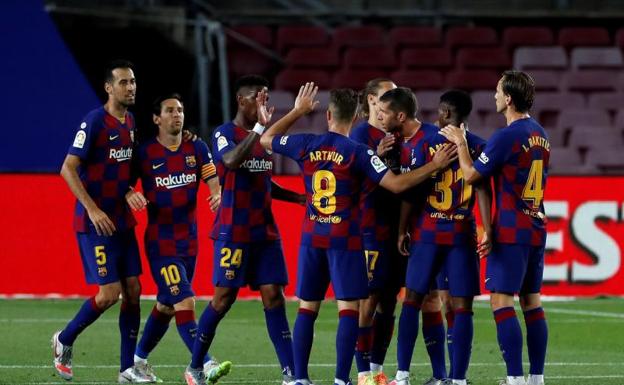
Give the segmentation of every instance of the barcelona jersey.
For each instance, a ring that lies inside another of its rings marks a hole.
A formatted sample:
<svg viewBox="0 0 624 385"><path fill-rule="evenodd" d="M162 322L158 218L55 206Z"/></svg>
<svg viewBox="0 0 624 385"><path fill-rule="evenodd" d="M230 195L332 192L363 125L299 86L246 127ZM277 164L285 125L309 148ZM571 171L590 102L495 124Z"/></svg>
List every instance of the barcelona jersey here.
<svg viewBox="0 0 624 385"><path fill-rule="evenodd" d="M192 141L183 141L178 148L172 149L164 146L154 137L139 146L135 160L140 176L145 196L148 201L148 223L145 234L146 252L149 258L164 257L193 257L197 255L197 223L196 216L197 194L200 182L216 176L216 171L206 143L200 140Z"/></svg>
<svg viewBox="0 0 624 385"><path fill-rule="evenodd" d="M546 217L543 203L550 153L550 145L544 129L532 117L514 121L510 125L495 132L474 164L475 168L483 177L494 177L496 208L494 221L495 241L502 243L526 244L536 246L544 246L546 235Z"/></svg>
<svg viewBox="0 0 624 385"><path fill-rule="evenodd" d="M129 190L131 174L131 161L134 141L135 121L131 113L127 112L123 122L109 114L103 106L88 113L78 127L73 144L69 147L68 154L75 155L82 160L78 171L82 184L95 203L111 220L119 232L135 227L136 222L125 200L125 195ZM83 205L78 201L76 202L73 226L75 231L83 233L96 232Z"/></svg>
<svg viewBox="0 0 624 385"><path fill-rule="evenodd" d="M359 217L359 200L363 182L367 178L378 184L388 170L380 158L375 155L373 150L338 133L330 132L322 135L303 134L287 136L276 136L271 144L274 151L296 160L303 171L304 183L307 197L306 210L303 226L301 245L330 249L361 250L362 246Z"/></svg>

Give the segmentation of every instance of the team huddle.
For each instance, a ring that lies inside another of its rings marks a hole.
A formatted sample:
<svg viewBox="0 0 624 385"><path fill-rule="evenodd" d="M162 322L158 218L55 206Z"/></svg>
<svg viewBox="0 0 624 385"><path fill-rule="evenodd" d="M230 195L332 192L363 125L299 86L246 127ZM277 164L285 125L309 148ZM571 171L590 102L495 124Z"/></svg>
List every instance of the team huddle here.
<svg viewBox="0 0 624 385"><path fill-rule="evenodd" d="M466 384L473 337L473 298L480 293L479 259L488 257L485 286L491 293L491 305L508 377L500 384L542 385L548 330L540 299L543 270L546 220L543 203L550 149L544 129L528 114L534 99L535 82L523 72L504 71L494 97L497 111L505 116L508 124L486 141L471 132L466 122L473 106L469 94L453 89L441 94L436 124L419 122L416 96L409 89L397 86L389 79L371 79L360 94L350 89L332 89L326 114L328 133L287 135L294 122L317 108L317 87L311 82L301 86L290 113L272 124L267 79L250 74L235 82L237 109L235 118L213 130L210 147L184 129L184 103L178 94L162 95L153 104L153 121L158 130L154 135L138 140L130 108L135 102L136 84L132 63L117 60L109 65L105 82L108 102L82 119L60 173L77 199L74 224L87 283L98 284L98 294L86 301L66 327L52 336L55 369L62 378L72 380L73 343L80 333L121 298L119 325L121 340L119 383L160 383L147 358L165 334L172 318L192 358L183 375L188 385L214 384L231 370L231 361L219 362L208 353L219 324L234 303L240 288L248 285L260 293L268 332L280 365L283 385L312 385L308 371L316 317L331 282L338 308L335 385L351 385L350 372L355 355L359 385L410 385L410 365L422 315L422 331L433 374L425 385ZM271 209L272 198L305 206L298 260L296 290L300 306L291 332L285 309L284 287L289 281L278 228ZM192 284L198 250L196 207L198 188L203 180L210 189L209 206L217 214L212 229L214 295L197 322ZM132 212L147 209L148 224L143 238L149 266L158 289L157 302L146 321L139 341L141 284L138 278L142 271ZM301 168L305 189L304 195L282 188L272 180L273 152L294 159ZM398 293L404 286L406 290L397 325L397 373L391 381L382 369L393 334ZM518 294L524 315L530 369L525 379L522 364L523 335L514 308L514 294ZM479 241L474 213L476 200L483 227ZM359 115L367 120L352 128ZM134 190L140 179L142 190Z"/></svg>

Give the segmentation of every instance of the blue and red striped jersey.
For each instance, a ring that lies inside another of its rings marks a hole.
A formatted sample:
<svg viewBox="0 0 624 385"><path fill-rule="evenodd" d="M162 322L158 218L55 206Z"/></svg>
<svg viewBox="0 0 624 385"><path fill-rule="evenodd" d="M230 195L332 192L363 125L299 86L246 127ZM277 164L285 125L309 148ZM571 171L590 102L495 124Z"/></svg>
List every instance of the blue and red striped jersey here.
<svg viewBox="0 0 624 385"><path fill-rule="evenodd" d="M79 126L73 144L69 147L68 154L77 156L82 160L78 172L83 185L90 196L98 207L108 215L118 231L122 231L134 227L136 222L125 200L125 195L129 189L131 174L131 162L134 140L135 120L131 113L127 112L123 122L109 114L103 106L88 113ZM76 232L96 232L84 207L80 202L76 201L73 227Z"/></svg>
<svg viewBox="0 0 624 385"><path fill-rule="evenodd" d="M235 170L229 169L223 164L222 158L224 154L234 149L236 145L245 139L251 133L229 121L216 129L213 135L213 151L217 172L222 188L222 196L221 205L216 216L211 238L236 242L252 242L279 239L279 235L271 209L271 181L273 166L272 154L264 149L258 141L254 144L252 151L239 167Z"/></svg>
<svg viewBox="0 0 624 385"><path fill-rule="evenodd" d="M412 229L412 240L422 242L449 245L454 245L470 243L476 243L476 226L473 211L475 199L472 186L465 182L458 160L445 169L437 173L433 176L423 210L417 213L416 222ZM420 167L431 161L436 151L448 141L442 135L436 134L423 139L424 146L418 148L425 153L417 157L416 167ZM485 146L485 141L470 132L466 132L468 148L472 158L476 159Z"/></svg>
<svg viewBox="0 0 624 385"><path fill-rule="evenodd" d="M305 218L303 224L301 244L313 247L336 249L361 250L362 246L359 217L359 199L363 181L368 177L375 183L379 183L388 169L374 151L363 145L355 142L343 135L331 132L321 135L303 134L287 136L276 136L272 143L273 150L297 161L303 172L304 182L307 197Z"/></svg>
<svg viewBox="0 0 624 385"><path fill-rule="evenodd" d="M205 181L216 176L216 170L206 143L200 140L192 141L183 141L177 149L164 147L157 139L153 138L140 145L134 161L138 170L145 196L148 201L148 223L144 236L146 253L149 258L162 257L196 257L198 248L196 209L198 192L200 181Z"/></svg>
<svg viewBox="0 0 624 385"><path fill-rule="evenodd" d="M495 242L503 243L526 244L537 246L545 245L546 234L546 218L543 202L549 163L550 145L544 129L532 118L518 119L506 127L495 132L474 164L475 168L483 177L494 177L496 208L494 219Z"/></svg>

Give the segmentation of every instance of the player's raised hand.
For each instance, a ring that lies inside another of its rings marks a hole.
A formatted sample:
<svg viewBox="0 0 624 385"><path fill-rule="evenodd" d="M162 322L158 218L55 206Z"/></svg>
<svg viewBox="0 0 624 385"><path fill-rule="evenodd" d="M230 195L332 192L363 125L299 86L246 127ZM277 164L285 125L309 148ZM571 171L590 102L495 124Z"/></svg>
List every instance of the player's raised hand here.
<svg viewBox="0 0 624 385"><path fill-rule="evenodd" d="M262 90L258 92L256 97L257 111L257 115L258 123L263 126L267 126L270 121L272 116L275 109L274 106L267 108L268 98L268 94L266 90Z"/></svg>
<svg viewBox="0 0 624 385"><path fill-rule="evenodd" d="M318 86L315 85L314 82L309 82L301 86L298 94L295 100L294 109L300 110L305 114L310 113L320 103L315 98L318 91Z"/></svg>
<svg viewBox="0 0 624 385"><path fill-rule="evenodd" d="M409 256L410 237L409 233L406 232L402 234L399 234L398 238L398 242L397 245L399 253L404 256Z"/></svg>
<svg viewBox="0 0 624 385"><path fill-rule="evenodd" d="M96 207L96 208L88 211L89 217L95 228L98 235L111 236L116 230L114 223L110 219L102 210Z"/></svg>
<svg viewBox="0 0 624 385"><path fill-rule="evenodd" d="M212 212L216 212L218 209L220 205L221 201L221 194L219 193L212 195L208 198L210 209Z"/></svg>
<svg viewBox="0 0 624 385"><path fill-rule="evenodd" d="M485 258L488 256L492 248L492 234L487 233L489 232L484 232L481 240L478 245L477 250L480 259Z"/></svg>
<svg viewBox="0 0 624 385"><path fill-rule="evenodd" d="M383 138L382 138L377 147L377 155L381 157L382 156L384 156L387 152L391 150L393 146L396 141L394 135L388 134Z"/></svg>
<svg viewBox="0 0 624 385"><path fill-rule="evenodd" d="M465 127L462 122L459 127L452 125L448 125L442 128L439 132L444 137L451 142L458 146L466 142L465 131Z"/></svg>
<svg viewBox="0 0 624 385"><path fill-rule="evenodd" d="M132 210L137 211L141 210L145 208L148 202L141 192L134 190L131 186L130 190L126 193L125 197L126 201Z"/></svg>
<svg viewBox="0 0 624 385"><path fill-rule="evenodd" d="M435 154L432 160L438 171L445 168L452 162L458 158L457 150L457 146L449 144L444 144Z"/></svg>

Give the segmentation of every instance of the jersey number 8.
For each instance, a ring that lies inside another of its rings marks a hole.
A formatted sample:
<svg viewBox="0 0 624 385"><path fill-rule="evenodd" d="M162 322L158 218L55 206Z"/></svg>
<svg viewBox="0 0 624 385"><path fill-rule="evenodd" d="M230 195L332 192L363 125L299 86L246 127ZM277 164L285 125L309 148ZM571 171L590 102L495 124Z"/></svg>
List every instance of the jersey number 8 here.
<svg viewBox="0 0 624 385"><path fill-rule="evenodd" d="M323 170L319 170L314 173L312 177L313 192L312 203L315 208L321 213L327 215L333 214L336 210L336 198L334 194L336 193L336 177L331 171Z"/></svg>

